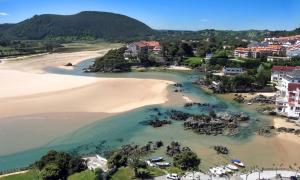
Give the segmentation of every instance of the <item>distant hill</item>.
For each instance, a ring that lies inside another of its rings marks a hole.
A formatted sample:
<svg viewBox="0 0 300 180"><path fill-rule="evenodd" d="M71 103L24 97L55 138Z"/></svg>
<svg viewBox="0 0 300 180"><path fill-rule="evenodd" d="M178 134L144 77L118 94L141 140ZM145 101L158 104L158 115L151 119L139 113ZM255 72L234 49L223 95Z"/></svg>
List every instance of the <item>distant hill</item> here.
<svg viewBox="0 0 300 180"><path fill-rule="evenodd" d="M61 37L77 37L101 39L122 39L144 37L148 35L152 35L154 31L148 26L141 22L137 20L123 15L105 12L86 11L73 15L51 15L53 14L36 15L31 18L16 24L4 24L0 25L0 37L2 33L2 39L27 39L34 40L50 38Z"/></svg>
<svg viewBox="0 0 300 180"><path fill-rule="evenodd" d="M36 15L31 18L16 24L0 24L0 40L35 40L50 39L58 40L62 39L73 40L80 39L84 40L97 39L124 41L147 39L170 40L204 40L208 38L215 39L218 41L224 41L233 44L242 40L261 40L266 37L291 35L300 34L300 28L290 31L251 30L237 31L208 29L197 31L156 30L154 30L142 22L124 15L105 12L87 11L72 15L51 15L53 14Z"/></svg>

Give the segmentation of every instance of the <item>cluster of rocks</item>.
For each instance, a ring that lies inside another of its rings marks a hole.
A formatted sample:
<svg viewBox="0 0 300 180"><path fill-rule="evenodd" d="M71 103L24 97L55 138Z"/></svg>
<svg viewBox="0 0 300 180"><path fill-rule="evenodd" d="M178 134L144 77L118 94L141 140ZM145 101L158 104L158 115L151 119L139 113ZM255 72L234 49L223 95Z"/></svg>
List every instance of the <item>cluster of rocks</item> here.
<svg viewBox="0 0 300 180"><path fill-rule="evenodd" d="M241 95L239 94L235 94L235 98L234 96L233 100L239 103L244 103L245 102L245 98Z"/></svg>
<svg viewBox="0 0 300 180"><path fill-rule="evenodd" d="M189 103L185 103L184 106L186 108L196 107L201 108L213 108L211 109L216 108L225 109L228 107L224 104L218 104L202 103L193 102Z"/></svg>
<svg viewBox="0 0 300 180"><path fill-rule="evenodd" d="M167 113L171 119L179 121L184 121L190 117L194 115L185 112L174 110L169 110L171 111L167 111L169 112Z"/></svg>
<svg viewBox="0 0 300 180"><path fill-rule="evenodd" d="M258 95L249 100L250 103L255 103L270 104L275 104L276 98L275 96L270 96Z"/></svg>
<svg viewBox="0 0 300 180"><path fill-rule="evenodd" d="M169 120L162 120L157 119L153 120L150 120L142 121L141 124L146 125L150 125L155 128L160 127L162 127L164 125L171 124L171 121Z"/></svg>
<svg viewBox="0 0 300 180"><path fill-rule="evenodd" d="M214 146L214 150L219 154L223 154L227 155L229 152L228 148L224 146Z"/></svg>
<svg viewBox="0 0 300 180"><path fill-rule="evenodd" d="M271 136L273 131L275 130L275 127L273 126L266 126L268 127L263 127L257 130L257 134L263 136Z"/></svg>
<svg viewBox="0 0 300 180"><path fill-rule="evenodd" d="M176 83L173 85L176 89L175 88L174 92L182 92L183 90L182 91L183 85L180 83Z"/></svg>
<svg viewBox="0 0 300 180"><path fill-rule="evenodd" d="M233 100L239 103L246 103L244 102L253 103L270 104L275 104L276 98L275 96L270 96L258 95L254 97L249 100L247 100L240 94L235 94L235 98L234 96Z"/></svg>
<svg viewBox="0 0 300 180"><path fill-rule="evenodd" d="M257 130L258 135L267 136L273 135L272 134L273 132L277 132L292 133L296 135L300 135L300 129L290 128L282 127L276 128L273 126L267 126L262 128L261 128Z"/></svg>
<svg viewBox="0 0 300 180"><path fill-rule="evenodd" d="M228 135L235 135L239 133L238 127L241 122L245 122L249 120L249 116L246 115L242 113L238 113L230 115L229 113L224 113L212 114L212 113L209 115L194 115L185 120L184 125L185 129L190 129L200 134L211 135L221 135L219 134Z"/></svg>
<svg viewBox="0 0 300 180"><path fill-rule="evenodd" d="M170 144L170 145L167 146L166 151L166 155L173 157L174 156L182 152L182 151L186 151L191 149L187 147L185 147L181 148L181 145L177 142L172 141Z"/></svg>
<svg viewBox="0 0 300 180"><path fill-rule="evenodd" d="M300 129L290 128L283 127L279 127L278 129L277 127L277 132L293 133L296 135L300 135Z"/></svg>

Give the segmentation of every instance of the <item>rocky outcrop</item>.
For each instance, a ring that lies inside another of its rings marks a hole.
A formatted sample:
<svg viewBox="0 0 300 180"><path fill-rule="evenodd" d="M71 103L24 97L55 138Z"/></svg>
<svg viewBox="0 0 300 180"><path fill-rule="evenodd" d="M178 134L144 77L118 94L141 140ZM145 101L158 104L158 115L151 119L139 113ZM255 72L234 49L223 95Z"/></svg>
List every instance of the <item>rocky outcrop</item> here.
<svg viewBox="0 0 300 180"><path fill-rule="evenodd" d="M229 151L227 147L223 146L214 146L214 150L219 154L225 154L225 155L229 154Z"/></svg>
<svg viewBox="0 0 300 180"><path fill-rule="evenodd" d="M210 115L196 115L189 117L186 121L185 119L184 125L185 129L190 129L200 134L211 135L219 135L223 134L230 135L235 135L239 133L238 127L241 122L244 122L249 120L249 116L246 115L242 113L238 113L230 115L229 113L220 113L213 115L213 113L210 113Z"/></svg>
<svg viewBox="0 0 300 180"><path fill-rule="evenodd" d="M141 124L146 125L150 125L155 128L159 127L163 127L162 126L167 124L171 124L171 121L169 120L162 120L156 119L154 120L149 120L141 122Z"/></svg>

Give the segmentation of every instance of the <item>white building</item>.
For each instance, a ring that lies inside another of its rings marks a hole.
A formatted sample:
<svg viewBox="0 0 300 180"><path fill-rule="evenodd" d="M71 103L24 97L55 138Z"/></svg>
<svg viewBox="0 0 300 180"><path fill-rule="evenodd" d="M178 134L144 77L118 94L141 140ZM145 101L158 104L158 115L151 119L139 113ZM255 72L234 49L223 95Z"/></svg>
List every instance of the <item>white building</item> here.
<svg viewBox="0 0 300 180"><path fill-rule="evenodd" d="M223 70L222 71L224 75L237 75L243 73L243 69L238 67L223 67Z"/></svg>
<svg viewBox="0 0 300 180"><path fill-rule="evenodd" d="M94 170L98 168L102 169L105 173L108 170L107 161L108 160L96 154L97 155L83 158L85 161L86 159L88 169L90 170Z"/></svg>
<svg viewBox="0 0 300 180"><path fill-rule="evenodd" d="M282 77L282 79L280 83L278 83L276 96L276 111L277 113L288 117L295 118L299 118L300 110L300 70L294 70L294 71L286 73L287 74Z"/></svg>
<svg viewBox="0 0 300 180"><path fill-rule="evenodd" d="M289 72L291 72L295 70L300 70L300 67L298 66L274 66L272 67L271 82L276 84L281 82L281 81L283 77L284 76Z"/></svg>

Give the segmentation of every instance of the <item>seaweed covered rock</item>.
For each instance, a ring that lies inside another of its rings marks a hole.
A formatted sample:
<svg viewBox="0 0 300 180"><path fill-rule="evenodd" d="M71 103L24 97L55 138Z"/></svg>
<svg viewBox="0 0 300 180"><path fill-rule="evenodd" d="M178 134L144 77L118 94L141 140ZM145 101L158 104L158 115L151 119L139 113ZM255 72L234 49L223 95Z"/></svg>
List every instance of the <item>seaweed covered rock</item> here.
<svg viewBox="0 0 300 180"><path fill-rule="evenodd" d="M170 110L168 113L168 114L170 118L171 119L179 121L184 121L190 117L194 115L180 111L174 110Z"/></svg>
<svg viewBox="0 0 300 180"><path fill-rule="evenodd" d="M214 150L219 154L226 154L226 156L229 152L228 148L224 146L214 146Z"/></svg>

